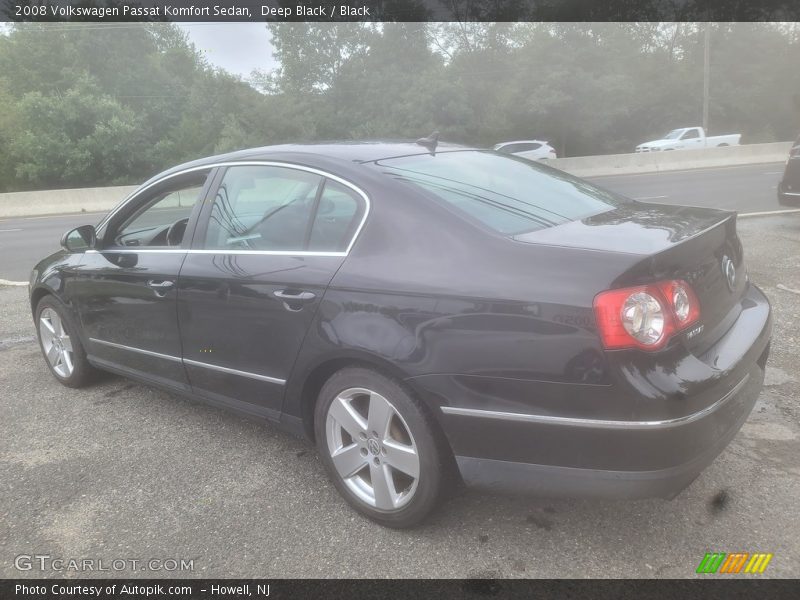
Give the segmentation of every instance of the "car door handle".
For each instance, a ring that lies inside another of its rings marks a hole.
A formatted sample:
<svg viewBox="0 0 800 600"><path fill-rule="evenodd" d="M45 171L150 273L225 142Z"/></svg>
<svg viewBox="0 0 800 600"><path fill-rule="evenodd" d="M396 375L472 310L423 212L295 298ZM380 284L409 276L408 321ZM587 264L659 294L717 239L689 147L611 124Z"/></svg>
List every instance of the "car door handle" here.
<svg viewBox="0 0 800 600"><path fill-rule="evenodd" d="M277 298L283 301L283 305L285 309L291 312L297 312L302 310L304 305L312 301L316 298L316 294L306 291L292 291L284 289L285 290L277 290L272 293Z"/></svg>
<svg viewBox="0 0 800 600"><path fill-rule="evenodd" d="M160 298L164 298L169 290L171 290L174 285L174 282L170 280L156 281L158 280L148 280L146 285L153 290L155 295Z"/></svg>
<svg viewBox="0 0 800 600"><path fill-rule="evenodd" d="M300 291L296 292L285 290L277 290L273 292L274 296L282 300L290 302L302 302L304 303L312 301L316 296L314 293L306 291Z"/></svg>
<svg viewBox="0 0 800 600"><path fill-rule="evenodd" d="M160 281L152 280L147 281L147 286L153 289L163 291L170 289L174 286L174 282L169 280Z"/></svg>

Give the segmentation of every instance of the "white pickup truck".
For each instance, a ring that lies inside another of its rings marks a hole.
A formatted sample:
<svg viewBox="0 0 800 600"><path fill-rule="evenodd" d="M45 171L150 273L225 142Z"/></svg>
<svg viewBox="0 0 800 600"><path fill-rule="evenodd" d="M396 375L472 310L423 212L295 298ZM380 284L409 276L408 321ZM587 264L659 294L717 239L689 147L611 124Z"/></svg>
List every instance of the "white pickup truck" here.
<svg viewBox="0 0 800 600"><path fill-rule="evenodd" d="M672 130L661 139L642 143L635 148L635 153L686 149L697 149L711 147L734 146L740 144L741 134L732 134L707 137L702 127L690 127Z"/></svg>

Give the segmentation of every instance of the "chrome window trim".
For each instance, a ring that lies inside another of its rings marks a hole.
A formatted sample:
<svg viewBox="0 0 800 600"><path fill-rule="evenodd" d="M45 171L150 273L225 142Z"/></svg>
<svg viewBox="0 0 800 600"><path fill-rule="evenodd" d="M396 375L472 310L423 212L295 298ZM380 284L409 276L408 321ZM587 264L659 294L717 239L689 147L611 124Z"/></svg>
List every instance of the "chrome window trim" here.
<svg viewBox="0 0 800 600"><path fill-rule="evenodd" d="M683 425L693 422L717 410L723 404L738 393L750 378L749 373L727 393L709 406L697 412L681 417L670 419L651 421L632 421L608 420L540 415L496 411L446 406L441 407L442 412L447 414L522 422L608 429L651 429L666 428Z"/></svg>
<svg viewBox="0 0 800 600"><path fill-rule="evenodd" d="M104 227L108 222L112 218L138 196L156 185L175 177L193 172L224 167L247 166L267 166L287 168L308 172L333 180L353 190L364 200L365 206L361 221L352 236L348 245L344 251L336 252L290 251L227 250L185 249L174 248L131 250L119 248L113 248L106 250L90 250L86 252L132 252L171 253L184 252L200 254L245 254L268 255L315 256L333 256L342 257L347 256L358 238L363 228L371 209L371 200L365 192L353 183L329 172L316 168L298 164L279 161L254 160L244 161L227 161L188 168L166 175L147 185L136 189L119 204L98 224L97 229Z"/></svg>
<svg viewBox="0 0 800 600"><path fill-rule="evenodd" d="M143 253L154 254L158 253L167 254L194 254L231 255L235 254L256 255L299 256L346 257L347 253L343 252L285 251L232 250L183 249L179 248L139 248L134 246L129 249L116 247L102 250L91 249L84 252L88 254L125 253Z"/></svg>
<svg viewBox="0 0 800 600"><path fill-rule="evenodd" d="M90 337L89 341L95 343L119 349L125 350L171 361L209 369L281 385L285 385L285 380L255 373L230 368L165 354L138 348Z"/></svg>

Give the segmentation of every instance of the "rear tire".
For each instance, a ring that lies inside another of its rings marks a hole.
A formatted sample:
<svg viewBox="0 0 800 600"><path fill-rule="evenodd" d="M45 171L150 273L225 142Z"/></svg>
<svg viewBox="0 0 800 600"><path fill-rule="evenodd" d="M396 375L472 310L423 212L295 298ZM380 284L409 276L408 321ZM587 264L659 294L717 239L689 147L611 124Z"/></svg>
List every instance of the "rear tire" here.
<svg viewBox="0 0 800 600"><path fill-rule="evenodd" d="M60 383L68 387L75 388L83 387L93 379L98 372L89 363L78 334L78 328L65 305L52 295L47 295L40 300L35 311L35 322L38 340L46 363L51 372Z"/></svg>
<svg viewBox="0 0 800 600"><path fill-rule="evenodd" d="M370 369L358 367L349 367L336 372L321 389L315 410L315 434L317 446L327 471L337 490L358 512L383 525L395 528L408 528L417 525L433 511L440 500L447 468L445 456L432 421L423 408L398 382Z"/></svg>

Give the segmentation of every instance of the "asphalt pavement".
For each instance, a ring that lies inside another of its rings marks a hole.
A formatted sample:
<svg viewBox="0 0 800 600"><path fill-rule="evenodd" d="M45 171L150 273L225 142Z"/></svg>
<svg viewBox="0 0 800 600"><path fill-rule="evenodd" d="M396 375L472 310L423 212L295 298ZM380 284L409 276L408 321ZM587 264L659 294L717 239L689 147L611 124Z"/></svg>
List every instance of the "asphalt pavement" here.
<svg viewBox="0 0 800 600"><path fill-rule="evenodd" d="M32 268L37 262L60 248L60 239L66 231L84 224L97 224L106 213L81 213L77 214L36 217L0 218L0 280L27 282Z"/></svg>
<svg viewBox="0 0 800 600"><path fill-rule="evenodd" d="M776 163L684 171L599 177L590 179L597 184L635 199L672 204L683 204L730 209L745 213L780 209L776 196L776 189L783 173L784 163ZM32 267L37 261L58 249L61 236L65 231L83 224L96 224L105 213L84 214L21 218L0 218L0 280L27 281Z"/></svg>
<svg viewBox="0 0 800 600"><path fill-rule="evenodd" d="M669 204L678 204L735 210L741 213L777 210L782 208L777 201L777 187L782 177L785 166L784 162L730 167L708 168L657 173L597 177L590 179L595 183L634 199Z"/></svg>
<svg viewBox="0 0 800 600"><path fill-rule="evenodd" d="M0 577L104 576L127 577L197 576L210 577L556 577L707 577L800 577L800 521L795 517L800 489L800 367L798 356L800 308L800 214L741 220L739 225L751 279L767 293L775 310L775 331L764 390L751 416L728 449L689 487L673 500L601 501L460 493L419 529L408 531L387 530L353 513L328 482L314 446L280 431L116 376L79 391L60 386L49 373L36 343L24 287L0 287ZM13 564L20 555L112 561L192 560L192 571L149 571L131 567L109 572L19 571ZM707 552L767 552L775 555L763 575L695 575L696 568Z"/></svg>

